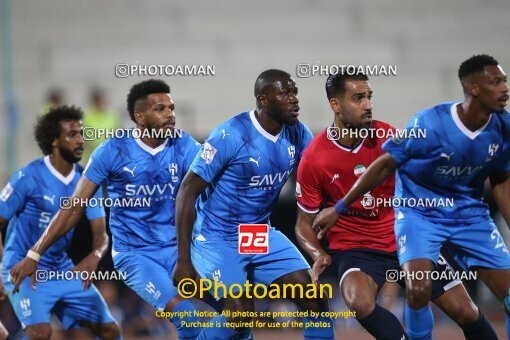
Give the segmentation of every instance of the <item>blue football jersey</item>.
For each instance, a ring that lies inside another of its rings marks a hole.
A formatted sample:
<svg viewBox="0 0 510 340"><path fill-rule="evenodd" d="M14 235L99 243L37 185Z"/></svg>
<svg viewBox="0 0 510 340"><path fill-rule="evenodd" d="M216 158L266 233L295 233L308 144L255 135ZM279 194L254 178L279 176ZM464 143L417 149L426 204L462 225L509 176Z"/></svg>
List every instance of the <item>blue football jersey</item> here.
<svg viewBox="0 0 510 340"><path fill-rule="evenodd" d="M176 244L175 217L175 199L181 182L200 146L192 137L183 132L181 138L170 138L157 148L151 148L138 139L130 137L109 139L96 148L90 158L84 173L86 178L98 185L106 181L107 185L108 197L118 202L125 202L129 200L140 204L130 205L121 204L110 208L110 228L112 235L114 251L121 252L152 245L162 247Z"/></svg>
<svg viewBox="0 0 510 340"><path fill-rule="evenodd" d="M5 269L8 270L18 262L24 258L27 252L39 239L44 232L53 216L60 210L60 197L70 197L74 190L82 174L83 168L77 164L66 178L54 168L50 162L49 155L32 162L23 168L15 172L0 194L0 216L9 221L5 243L4 262ZM46 250L40 261L39 268L51 270L69 270L73 265L66 251L72 239L74 229L72 229ZM91 220L104 217L105 213L101 206L86 208L87 219Z"/></svg>
<svg viewBox="0 0 510 340"><path fill-rule="evenodd" d="M195 226L203 235L221 237L227 240L237 240L238 225L242 223L269 223L269 216L277 200L279 193L293 169L297 166L303 152L313 138L309 129L301 121L294 125L285 125L281 132L276 136L271 135L261 127L253 111L240 114L222 124L213 131L196 156L191 166L191 170L210 184L197 203L197 217Z"/></svg>
<svg viewBox="0 0 510 340"><path fill-rule="evenodd" d="M388 140L383 146L383 150L389 153L399 165L397 172L395 196L401 198L427 199L432 202L428 206L412 204L401 209L411 209L436 222L456 222L475 223L489 218L488 206L483 202L484 182L492 171L510 172L510 116L508 112L493 113L486 125L476 131L471 131L464 126L457 113L457 103L444 103L417 113L410 121L407 127L407 131L422 129L426 134L426 138L421 138L418 133L409 133L410 138L396 138ZM447 199L454 203L443 206L437 202L448 202Z"/></svg>

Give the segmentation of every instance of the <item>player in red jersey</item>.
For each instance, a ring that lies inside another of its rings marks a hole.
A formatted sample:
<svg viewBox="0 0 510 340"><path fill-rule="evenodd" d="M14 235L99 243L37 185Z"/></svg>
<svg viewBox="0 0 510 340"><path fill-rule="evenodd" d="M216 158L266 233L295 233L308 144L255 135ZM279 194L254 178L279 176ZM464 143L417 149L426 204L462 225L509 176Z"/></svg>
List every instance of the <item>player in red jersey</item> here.
<svg viewBox="0 0 510 340"><path fill-rule="evenodd" d="M338 267L339 286L348 307L356 312L356 318L366 330L378 339L430 338L433 326L433 318L428 304L421 320L407 320L408 336L394 314L376 304L377 293L389 278L388 273L398 274L400 270L396 249L394 230L394 212L391 206L376 205L377 199L393 200L395 180L393 175L357 202L353 203L334 227L327 232L327 252L322 246L312 226L314 220L321 207L334 206L337 201L346 194L366 168L384 152L381 147L385 140L396 130L388 124L372 119L371 87L365 75L347 75L337 74L328 76L326 90L331 107L335 114L333 125L316 136L304 153L297 173L296 196L299 208L296 229L297 238L301 246L313 258L312 278L315 282L326 267L333 263ZM462 328L467 339L497 337L493 329L471 300L460 280L438 280L433 283L432 300ZM441 258L436 269L440 271L451 271L445 260ZM319 232L319 238L325 232Z"/></svg>

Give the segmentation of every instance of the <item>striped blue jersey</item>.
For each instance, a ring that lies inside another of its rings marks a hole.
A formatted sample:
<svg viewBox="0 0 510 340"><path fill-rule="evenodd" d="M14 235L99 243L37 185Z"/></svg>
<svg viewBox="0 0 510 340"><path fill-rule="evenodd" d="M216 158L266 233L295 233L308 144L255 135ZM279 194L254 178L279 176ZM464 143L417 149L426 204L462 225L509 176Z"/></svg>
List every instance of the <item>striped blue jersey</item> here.
<svg viewBox="0 0 510 340"><path fill-rule="evenodd" d="M492 113L487 124L476 131L471 131L464 126L457 113L457 103L444 103L417 113L408 123L407 131L419 129L425 133L426 137L417 133L409 133L410 138L396 138L388 140L383 146L383 150L389 153L399 164L397 172L395 196L401 198L420 198L450 203L443 206L420 206L406 207L401 210L410 209L434 221L472 223L489 218L488 206L483 201L484 182L492 172L510 172L510 116L508 112Z"/></svg>
<svg viewBox="0 0 510 340"><path fill-rule="evenodd" d="M210 184L197 203L197 218L195 224L195 230L199 229L204 236L215 236L230 240L237 240L238 225L244 223L269 223L269 216L277 201L279 193L293 169L297 166L303 152L313 137L309 129L301 122L291 125L285 125L280 133L274 137L262 128L253 111L242 113L223 123L213 131L196 156L191 166L191 170Z"/></svg>
<svg viewBox="0 0 510 340"><path fill-rule="evenodd" d="M175 218L175 199L181 182L200 146L192 137L183 132L181 138L169 138L157 148L150 148L139 139L128 136L121 138L112 138L103 143L93 152L84 173L85 177L99 186L106 181L109 198L122 203L117 206L112 206L110 212L110 226L114 251L121 252L153 245L160 247L176 244ZM131 206L125 202L135 202Z"/></svg>
<svg viewBox="0 0 510 340"><path fill-rule="evenodd" d="M83 168L76 163L72 170L66 178L52 166L48 155L32 162L23 168L15 172L0 194L0 216L9 221L5 243L4 266L8 270L18 262L25 257L26 253L39 239L44 232L53 216L59 211L61 198L71 196L82 174ZM73 228L45 251L40 261L39 268L51 270L69 270L73 265L66 251L72 241ZM105 217L105 212L101 206L86 208L87 219L91 220ZM99 192L94 198L98 198Z"/></svg>

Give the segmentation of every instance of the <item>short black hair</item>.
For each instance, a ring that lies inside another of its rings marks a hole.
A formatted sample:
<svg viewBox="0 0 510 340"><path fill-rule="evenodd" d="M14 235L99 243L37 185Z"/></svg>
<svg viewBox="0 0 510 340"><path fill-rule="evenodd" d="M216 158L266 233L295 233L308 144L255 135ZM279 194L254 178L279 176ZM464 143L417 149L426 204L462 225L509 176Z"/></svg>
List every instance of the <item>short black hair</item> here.
<svg viewBox="0 0 510 340"><path fill-rule="evenodd" d="M132 86L129 93L127 97L127 108L130 116L132 120L136 122L134 116L136 101L146 99L147 95L158 93L170 93L170 89L169 85L162 80L156 79L148 79L150 80L143 81Z"/></svg>
<svg viewBox="0 0 510 340"><path fill-rule="evenodd" d="M290 74L284 71L277 69L270 69L261 73L256 79L254 89L254 93L255 97L266 94L269 86L273 86L274 82L283 78L291 78Z"/></svg>
<svg viewBox="0 0 510 340"><path fill-rule="evenodd" d="M60 121L78 121L82 120L83 114L82 110L78 107L74 106L59 105L52 108L46 113L38 118L37 122L34 128L34 135L37 143L44 155L49 155L52 151L52 144L55 139L59 138L61 131Z"/></svg>
<svg viewBox="0 0 510 340"><path fill-rule="evenodd" d="M342 71L337 73L329 75L326 81L325 87L328 100L334 97L344 94L346 90L346 82L350 80L363 80L368 81L369 79L367 75L362 72L358 72L353 74L344 74Z"/></svg>
<svg viewBox="0 0 510 340"><path fill-rule="evenodd" d="M475 55L461 63L458 72L458 77L462 83L463 79L475 73L483 72L485 66L495 66L499 65L497 60L491 56L485 54Z"/></svg>

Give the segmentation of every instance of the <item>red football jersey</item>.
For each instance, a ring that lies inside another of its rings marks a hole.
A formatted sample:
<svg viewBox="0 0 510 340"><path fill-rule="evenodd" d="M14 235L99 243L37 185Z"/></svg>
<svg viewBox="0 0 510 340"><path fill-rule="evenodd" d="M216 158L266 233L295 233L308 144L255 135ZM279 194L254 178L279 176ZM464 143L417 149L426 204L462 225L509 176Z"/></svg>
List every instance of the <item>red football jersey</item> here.
<svg viewBox="0 0 510 340"><path fill-rule="evenodd" d="M299 207L307 213L317 213L321 207L331 207L346 194L371 163L384 153L382 145L387 138L366 137L359 146L354 149L348 149L327 138L327 129L314 138L303 154L297 171L296 197ZM377 198L385 198L387 202L394 196L395 178L394 174L379 186L351 205L347 211L327 234L330 250L345 250L357 248L366 248L392 252L396 251L396 247L394 231L394 209L389 205L374 206ZM373 128L386 131L395 129L387 123L373 120ZM384 135L377 132L377 136Z"/></svg>

